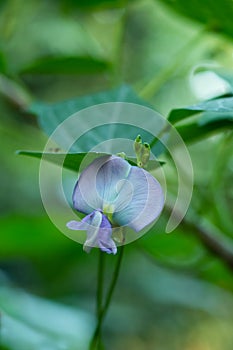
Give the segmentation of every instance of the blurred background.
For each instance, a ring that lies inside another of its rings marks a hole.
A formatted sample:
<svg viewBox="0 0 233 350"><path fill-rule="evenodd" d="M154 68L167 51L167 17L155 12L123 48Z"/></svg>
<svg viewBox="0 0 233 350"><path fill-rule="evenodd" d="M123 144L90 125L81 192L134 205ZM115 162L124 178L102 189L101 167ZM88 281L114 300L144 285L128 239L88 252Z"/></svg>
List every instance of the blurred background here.
<svg viewBox="0 0 233 350"><path fill-rule="evenodd" d="M38 126L36 117L26 111L32 102L54 103L117 88L122 84L131 85L137 95L167 118L171 110L221 96L231 98L233 90L233 3L229 1L173 0L104 0L57 0L41 1L1 0L0 5L0 188L0 308L1 312L0 331L0 349L8 350L86 350L94 328L95 297L98 251L94 250L88 255L82 251L82 246L61 234L49 220L41 203L38 180L39 160L16 155L18 149L43 150L47 137ZM127 246L119 281L104 327L104 341L106 349L165 350L233 350L233 221L232 217L233 195L232 179L233 171L233 135L231 126L186 139L193 164L195 180L192 202L187 215L178 228L170 235L164 233L168 215L166 208L153 229L141 239ZM175 167L165 155L168 196L175 196L177 183ZM106 284L108 282L116 257L107 256ZM231 101L229 117L232 121L233 105Z"/></svg>

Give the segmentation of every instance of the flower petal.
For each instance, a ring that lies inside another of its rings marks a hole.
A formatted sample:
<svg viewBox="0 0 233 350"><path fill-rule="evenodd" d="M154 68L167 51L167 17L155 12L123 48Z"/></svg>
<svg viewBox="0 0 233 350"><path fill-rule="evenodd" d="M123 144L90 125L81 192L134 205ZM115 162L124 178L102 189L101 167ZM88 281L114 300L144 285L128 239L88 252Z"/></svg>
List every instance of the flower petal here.
<svg viewBox="0 0 233 350"><path fill-rule="evenodd" d="M75 209L83 213L89 214L94 210L102 207L102 198L98 195L96 187L96 175L99 169L103 164L103 158L105 158L104 161L111 157L109 156L106 157L101 157L94 160L81 174L75 186L73 194L73 205Z"/></svg>
<svg viewBox="0 0 233 350"><path fill-rule="evenodd" d="M75 221L71 221L67 223L67 227L72 230L87 230L87 238L84 244L83 248L88 254L93 247L98 247L103 251L109 254L116 254L117 248L115 243L111 237L112 233L112 229L111 225L106 216L99 211L95 210L90 214L86 216L83 220L79 222Z"/></svg>
<svg viewBox="0 0 233 350"><path fill-rule="evenodd" d="M125 183L122 187L119 195L115 202L115 211L113 215L113 220L119 225L124 226L126 225L138 232L151 223L157 218L162 210L164 203L164 199L162 187L157 180L146 171L144 169L133 166Z"/></svg>
<svg viewBox="0 0 233 350"><path fill-rule="evenodd" d="M87 229L87 239L84 245L84 249L86 252L90 252L91 248L95 247L99 247L102 251L106 252L111 255L111 253L116 254L117 250L115 243L112 239L111 237L112 233L112 230L111 225L106 216L98 211L93 212L95 213L93 218L90 224Z"/></svg>
<svg viewBox="0 0 233 350"><path fill-rule="evenodd" d="M115 243L111 237L112 233L112 228L110 223L105 215L102 215L102 220L101 227L99 231L99 242L98 240L99 247L101 250L109 254L116 254L117 252L117 248Z"/></svg>
<svg viewBox="0 0 233 350"><path fill-rule="evenodd" d="M74 230L86 230L88 228L88 224L90 224L92 220L94 213L92 213L84 217L81 221L77 221L73 220L67 223L66 225L69 229Z"/></svg>
<svg viewBox="0 0 233 350"><path fill-rule="evenodd" d="M120 191L119 180L127 178L131 168L128 162L119 157L113 156L104 156L94 160L82 173L75 187L73 194L73 202L74 208L81 212L88 214L89 213L96 209L105 209L104 207L111 205L112 201L114 201Z"/></svg>
<svg viewBox="0 0 233 350"><path fill-rule="evenodd" d="M79 222L74 220L69 222L66 225L69 229L74 230L86 230L87 226L87 224L82 222L83 221L79 221Z"/></svg>
<svg viewBox="0 0 233 350"><path fill-rule="evenodd" d="M129 163L123 159L115 156L111 156L103 165L99 170L97 174L97 190L99 194L103 200L105 205L111 204L115 200L119 193L121 186L121 180L127 178L129 173L130 173L131 167Z"/></svg>

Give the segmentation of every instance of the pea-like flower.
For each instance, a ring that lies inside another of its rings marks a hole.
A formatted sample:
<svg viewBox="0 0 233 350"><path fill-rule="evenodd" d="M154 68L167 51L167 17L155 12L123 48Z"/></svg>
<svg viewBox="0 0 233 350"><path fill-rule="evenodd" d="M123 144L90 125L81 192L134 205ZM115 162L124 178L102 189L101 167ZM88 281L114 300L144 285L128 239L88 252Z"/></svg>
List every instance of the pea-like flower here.
<svg viewBox="0 0 233 350"><path fill-rule="evenodd" d="M109 254L116 254L117 248L112 236L112 228L128 226L138 233L158 217L162 210L164 203L164 198L163 191L158 181L150 174L145 170L136 166L132 166L125 160L117 156L103 156L94 160L81 174L75 186L73 194L73 205L76 210L87 215L80 221L71 221L67 223L67 227L72 230L87 230L87 237L84 246L84 251L89 252L92 247L97 247Z"/></svg>

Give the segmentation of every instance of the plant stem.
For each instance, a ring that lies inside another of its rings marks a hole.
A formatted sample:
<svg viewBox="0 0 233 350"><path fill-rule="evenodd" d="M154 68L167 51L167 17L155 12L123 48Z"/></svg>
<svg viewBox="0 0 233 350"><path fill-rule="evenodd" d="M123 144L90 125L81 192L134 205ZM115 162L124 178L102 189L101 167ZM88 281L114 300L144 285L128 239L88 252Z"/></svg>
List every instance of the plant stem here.
<svg viewBox="0 0 233 350"><path fill-rule="evenodd" d="M122 260L123 256L124 246L119 247L119 253L112 279L106 298L106 300L104 305L101 310L100 308L100 312L98 315L98 321L91 341L89 349L92 350L100 350L101 348L101 343L100 339L101 333L102 324L109 307L112 297L118 278L120 270Z"/></svg>
<svg viewBox="0 0 233 350"><path fill-rule="evenodd" d="M96 305L97 319L98 319L102 309L103 290L104 279L105 261L105 253L100 250L99 251L99 261L98 268L97 287L97 292Z"/></svg>

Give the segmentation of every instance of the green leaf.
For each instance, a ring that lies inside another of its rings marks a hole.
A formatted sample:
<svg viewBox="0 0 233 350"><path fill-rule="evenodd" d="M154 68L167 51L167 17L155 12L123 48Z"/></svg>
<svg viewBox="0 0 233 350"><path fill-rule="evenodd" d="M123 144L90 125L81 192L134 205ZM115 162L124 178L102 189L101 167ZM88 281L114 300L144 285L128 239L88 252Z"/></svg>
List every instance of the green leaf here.
<svg viewBox="0 0 233 350"><path fill-rule="evenodd" d="M4 55L3 52L0 51L0 72L2 73L6 73L6 60Z"/></svg>
<svg viewBox="0 0 233 350"><path fill-rule="evenodd" d="M40 261L42 252L44 261L47 259L55 259L72 246L73 242L71 240L67 240L55 226L51 222L48 217L39 215L35 216L29 216L9 215L1 219L1 227L2 231L1 240L0 253L1 257L9 259L15 257L23 257L30 260L36 260ZM51 245L54 248L51 250Z"/></svg>
<svg viewBox="0 0 233 350"><path fill-rule="evenodd" d="M90 152L88 153L67 153L69 154L61 153L48 153L28 151L17 151L17 154L29 156L40 159L43 157L44 160L48 161L57 165L62 166L70 170L77 172L83 160L87 155L88 164L86 163L87 166L90 163L95 159L102 156L107 155L107 153ZM165 164L165 162L156 160L150 160L147 169L148 171L152 171L160 166ZM136 158L129 157L128 159L126 158L131 165L136 166L137 162Z"/></svg>
<svg viewBox="0 0 233 350"><path fill-rule="evenodd" d="M210 100L205 101L198 104L182 108L172 110L169 115L168 119L171 123L175 123L193 115L202 112L210 112L217 113L214 115L219 116L218 120L222 120L224 115L225 117L226 115L226 119L232 120L231 119L230 115L232 114L233 116L233 97L229 97L227 98L221 98ZM216 116L215 121L217 120Z"/></svg>
<svg viewBox="0 0 233 350"><path fill-rule="evenodd" d="M42 129L50 136L56 128L66 119L73 114L79 111L88 107L104 103L111 102L129 102L138 104L143 105L149 107L149 104L141 99L137 95L129 85L123 85L118 88L112 90L100 92L95 94L85 96L52 104L48 104L40 102L36 102L31 105L28 110L31 113L35 114L38 118L39 123Z"/></svg>
<svg viewBox="0 0 233 350"><path fill-rule="evenodd" d="M185 107L186 108L175 109L170 112L168 119L171 123L175 124L176 129L181 135L185 142L192 142L196 140L210 135L215 132L219 132L225 129L232 129L233 125L233 97L229 97L227 98L221 98L210 100L200 103L196 105Z"/></svg>
<svg viewBox="0 0 233 350"><path fill-rule="evenodd" d="M232 19L233 17L233 2L228 0L215 0L214 2L210 0L200 1L202 0L192 0L188 1L182 0L159 0L167 5L177 12L183 14L183 15L192 19L203 23L211 29L228 35L232 37L233 35L233 23Z"/></svg>
<svg viewBox="0 0 233 350"><path fill-rule="evenodd" d="M108 91L100 92L95 94L77 98L53 104L47 104L38 102L32 104L28 110L31 113L35 114L38 118L40 127L50 136L60 124L73 114L88 107L110 102L127 102L141 105L149 107L148 103L137 96L130 86L123 85L118 88ZM111 135L111 139L122 138L130 139L134 140L136 136L140 133L142 137L146 142L151 143L154 138L154 136L150 133L133 125L118 123L111 122L111 118L109 118L109 123L93 128L89 128L87 124L87 132L82 135L71 147L70 152L87 152L98 144L109 139L109 135ZM158 142L152 149L153 153L157 156L163 148L162 143ZM58 135L55 141L56 141L59 146L64 147L65 138L64 138L64 132L62 135ZM69 130L64 130L65 133L69 133ZM119 152L123 151L121 148Z"/></svg>
<svg viewBox="0 0 233 350"><path fill-rule="evenodd" d="M43 349L62 349L56 345L65 343L67 349L73 349L78 346L80 350L86 349L86 345L91 335L93 320L87 313L78 309L45 299L34 296L17 289L6 286L0 286L0 293L1 327L1 344L8 346L12 350L21 350L32 349L36 350Z"/></svg>
<svg viewBox="0 0 233 350"><path fill-rule="evenodd" d="M185 142L193 142L205 137L211 136L213 134L217 132L223 132L221 131L232 129L233 125L233 117L229 118L228 116L223 115L219 115L203 114L203 119L204 120L200 119L199 122L194 122L181 125L175 127Z"/></svg>
<svg viewBox="0 0 233 350"><path fill-rule="evenodd" d="M45 57L38 59L22 69L20 74L45 74L49 75L58 74L56 75L63 74L72 74L72 75L76 74L80 75L81 74L87 74L100 73L110 69L111 66L108 62L89 57L79 57L72 56L68 57Z"/></svg>
<svg viewBox="0 0 233 350"><path fill-rule="evenodd" d="M102 9L115 8L119 8L124 7L131 1L132 3L132 0L91 0L88 1L84 0L75 1L77 0L61 0L61 2L65 9L69 9L71 7L76 8L80 8L83 10Z"/></svg>
<svg viewBox="0 0 233 350"><path fill-rule="evenodd" d="M75 171L77 172L79 168L81 163L87 155L88 153L88 161L90 162L97 158L107 154L95 152L85 153L67 153L69 154L61 153L47 153L31 151L17 151L17 154L21 155L25 155L40 159L43 157L43 160L53 163L57 165L62 166L70 170Z"/></svg>

